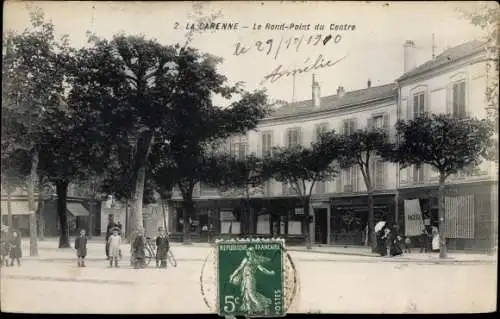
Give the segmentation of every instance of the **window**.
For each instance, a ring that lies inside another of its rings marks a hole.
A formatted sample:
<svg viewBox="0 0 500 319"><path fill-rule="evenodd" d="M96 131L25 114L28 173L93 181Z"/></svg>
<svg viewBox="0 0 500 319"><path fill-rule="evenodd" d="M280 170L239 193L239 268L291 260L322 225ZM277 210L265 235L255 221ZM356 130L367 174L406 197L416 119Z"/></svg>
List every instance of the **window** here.
<svg viewBox="0 0 500 319"><path fill-rule="evenodd" d="M262 156L270 156L272 151L272 132L263 132L262 135Z"/></svg>
<svg viewBox="0 0 500 319"><path fill-rule="evenodd" d="M241 138L236 138L232 140L231 147L231 154L238 159L242 160L246 157L247 145L247 141L245 137L239 137Z"/></svg>
<svg viewBox="0 0 500 319"><path fill-rule="evenodd" d="M414 182L423 182L424 180L424 167L417 168L419 167L415 166L414 166L413 170L413 174Z"/></svg>
<svg viewBox="0 0 500 319"><path fill-rule="evenodd" d="M466 85L465 81L461 81L453 84L452 93L452 109L453 115L460 116L464 116L466 113Z"/></svg>
<svg viewBox="0 0 500 319"><path fill-rule="evenodd" d="M286 143L287 147L294 147L301 144L300 141L300 128L292 128L294 129L289 129L287 132L287 139Z"/></svg>
<svg viewBox="0 0 500 319"><path fill-rule="evenodd" d="M384 127L384 119L383 115L380 115L373 117L373 127L376 129L383 129Z"/></svg>
<svg viewBox="0 0 500 319"><path fill-rule="evenodd" d="M353 167L349 167L351 168L344 169L342 179L343 177L343 191L346 192L352 192L356 191L355 187L356 177L356 169Z"/></svg>
<svg viewBox="0 0 500 319"><path fill-rule="evenodd" d="M413 117L414 119L418 117L424 113L425 111L425 92L420 92L413 95Z"/></svg>
<svg viewBox="0 0 500 319"><path fill-rule="evenodd" d="M345 135L349 135L353 133L356 129L356 120L354 119L347 119L349 120L344 120L343 125L343 134Z"/></svg>
<svg viewBox="0 0 500 319"><path fill-rule="evenodd" d="M316 181L315 190L316 194L324 194L326 191L326 183L323 181L318 181L317 183Z"/></svg>
<svg viewBox="0 0 500 319"><path fill-rule="evenodd" d="M384 173L385 164L383 160L381 159L377 159L376 158L374 167L375 173L375 181L374 179L375 185L373 185L377 188L384 188Z"/></svg>
<svg viewBox="0 0 500 319"><path fill-rule="evenodd" d="M319 140L319 136L323 133L325 133L328 129L328 123L320 123L315 126L315 136L314 140L317 142Z"/></svg>

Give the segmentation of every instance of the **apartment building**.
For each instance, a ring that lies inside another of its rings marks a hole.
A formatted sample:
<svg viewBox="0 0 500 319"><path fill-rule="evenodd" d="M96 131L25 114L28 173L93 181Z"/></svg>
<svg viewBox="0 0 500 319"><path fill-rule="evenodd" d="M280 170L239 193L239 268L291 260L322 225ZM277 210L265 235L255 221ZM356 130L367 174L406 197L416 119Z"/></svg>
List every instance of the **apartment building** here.
<svg viewBox="0 0 500 319"><path fill-rule="evenodd" d="M311 100L278 105L271 116L261 121L256 129L249 132L244 136L233 137L228 142L228 151L241 158L250 153L260 156L267 154L276 146L288 147L296 145L309 146L318 136L318 132L332 129L347 134L357 129L369 126L384 127L392 133L397 116L397 88L395 84L390 84L373 87L368 79L366 88L348 92L340 85L335 95L321 97L319 81L313 75ZM318 183L313 191L311 209L313 220L310 231L316 244L363 244L363 230L367 223L367 192L361 174L357 168L345 170L334 180ZM300 222L303 216L303 210L297 196L287 185L274 181L269 181L257 192L252 196L252 206L256 212L256 236L282 236L291 240L304 240ZM242 205L239 197L230 194L225 196L202 185L195 191L198 214L196 220L191 221L192 229L195 234L205 235L203 229L223 234L239 234L241 226L235 215ZM375 201L375 219L391 219L395 214L396 168L394 164L375 159L374 164L373 177L376 182ZM181 199L174 194L174 206L178 209L170 209L170 232L181 234L182 227Z"/></svg>
<svg viewBox="0 0 500 319"><path fill-rule="evenodd" d="M422 112L435 113L447 113L485 118L487 109L486 92L488 78L487 67L488 60L483 41L471 41L446 50L434 58L416 67L414 56L415 44L409 40L405 45L405 73L395 81L398 83L398 118L411 119ZM498 210L497 197L498 173L494 163L484 161L480 166L467 170L449 178L448 183L447 196L450 201L461 199L465 204L456 212L448 211L445 220L449 225L454 224L447 232L448 244L449 249L487 249L495 245L495 240L498 236ZM419 198L427 225L438 226L438 211L437 190L438 174L427 165L419 169L412 167L400 171L398 182L400 200ZM404 218L404 205L400 205L398 217Z"/></svg>

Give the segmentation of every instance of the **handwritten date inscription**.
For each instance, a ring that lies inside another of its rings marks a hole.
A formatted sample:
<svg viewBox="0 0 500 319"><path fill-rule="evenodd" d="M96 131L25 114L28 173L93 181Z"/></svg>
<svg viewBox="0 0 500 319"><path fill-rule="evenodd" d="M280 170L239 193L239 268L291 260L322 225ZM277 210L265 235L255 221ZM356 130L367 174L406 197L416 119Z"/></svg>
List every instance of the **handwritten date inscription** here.
<svg viewBox="0 0 500 319"><path fill-rule="evenodd" d="M326 35L319 34L307 36L303 35L299 36L293 36L286 38L282 36L278 42L273 38L262 41L257 41L250 46L245 46L238 42L236 43L233 55L237 56L248 53L254 46L257 51L262 52L267 56L274 54L274 59L277 59L281 49L288 50L292 47L297 53L302 45L307 45L316 46L321 43L321 44L325 45L329 42L338 43L342 40L342 36L339 34L334 35L330 34Z"/></svg>

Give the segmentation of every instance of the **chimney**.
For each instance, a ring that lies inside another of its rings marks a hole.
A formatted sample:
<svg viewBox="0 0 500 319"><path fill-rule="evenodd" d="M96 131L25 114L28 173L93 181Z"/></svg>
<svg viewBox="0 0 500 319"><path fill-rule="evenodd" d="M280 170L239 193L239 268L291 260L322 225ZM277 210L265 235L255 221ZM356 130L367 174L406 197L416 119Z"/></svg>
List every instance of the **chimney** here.
<svg viewBox="0 0 500 319"><path fill-rule="evenodd" d="M344 92L344 87L342 86L338 86L337 90L337 94L340 98L341 97L343 96L345 91Z"/></svg>
<svg viewBox="0 0 500 319"><path fill-rule="evenodd" d="M372 80L368 79L367 84L367 88L370 88L371 86L371 81Z"/></svg>
<svg viewBox="0 0 500 319"><path fill-rule="evenodd" d="M320 107L320 98L321 100L320 87L318 82L317 82L315 74L313 74L312 77L312 96L313 108L315 109L319 109Z"/></svg>
<svg viewBox="0 0 500 319"><path fill-rule="evenodd" d="M403 68L403 73L405 73L415 68L416 66L416 46L413 40L407 40L404 44Z"/></svg>

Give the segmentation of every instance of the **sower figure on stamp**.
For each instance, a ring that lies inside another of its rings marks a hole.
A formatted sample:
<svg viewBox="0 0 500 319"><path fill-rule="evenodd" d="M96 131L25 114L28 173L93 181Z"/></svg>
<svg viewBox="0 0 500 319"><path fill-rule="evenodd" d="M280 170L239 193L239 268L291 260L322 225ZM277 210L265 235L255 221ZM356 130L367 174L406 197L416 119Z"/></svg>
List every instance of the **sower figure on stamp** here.
<svg viewBox="0 0 500 319"><path fill-rule="evenodd" d="M110 262L110 267L113 267L113 262L116 268L118 268L118 260L120 255L121 237L118 232L118 228L114 228L116 229L113 229L113 233L110 237L108 241L109 246Z"/></svg>
<svg viewBox="0 0 500 319"><path fill-rule="evenodd" d="M80 232L80 236L79 236L75 239L75 243L74 247L76 251L78 260L78 264L77 262L78 267L85 267L84 258L86 257L87 251L87 239L86 232L83 228Z"/></svg>
<svg viewBox="0 0 500 319"><path fill-rule="evenodd" d="M142 231L139 230L136 236L132 245L132 249L134 257L134 267L135 269L144 268L145 266L145 239Z"/></svg>
<svg viewBox="0 0 500 319"><path fill-rule="evenodd" d="M232 284L240 286L241 298L241 310L250 313L268 313L272 304L271 300L259 292L257 288L256 277L256 273L259 272L269 275L274 275L276 271L265 268L263 264L268 262L271 260L266 257L258 255L253 248L249 248L246 253L246 257L242 261L235 271L231 275L229 280Z"/></svg>
<svg viewBox="0 0 500 319"><path fill-rule="evenodd" d="M160 230L160 234L156 239L156 245L157 249L156 254L156 267L166 268L167 266L167 260L169 248L169 241L164 230L162 229Z"/></svg>

